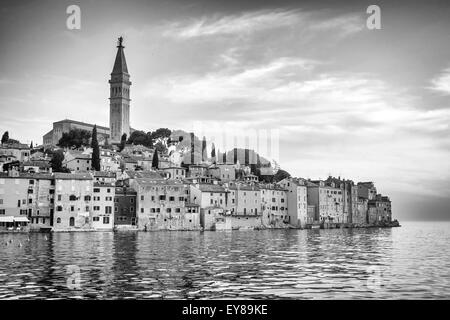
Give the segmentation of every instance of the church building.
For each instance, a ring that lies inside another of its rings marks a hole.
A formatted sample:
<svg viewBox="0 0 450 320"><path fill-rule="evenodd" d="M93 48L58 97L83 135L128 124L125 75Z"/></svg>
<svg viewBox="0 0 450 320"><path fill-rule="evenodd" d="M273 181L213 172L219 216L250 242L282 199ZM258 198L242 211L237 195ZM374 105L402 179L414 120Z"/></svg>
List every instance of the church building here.
<svg viewBox="0 0 450 320"><path fill-rule="evenodd" d="M113 68L109 82L110 86L110 111L109 128L97 125L98 138L100 143L108 139L109 143L119 143L123 134L127 134L127 139L134 130L130 128L130 87L131 83L129 80L130 76L128 72L124 51L123 38L121 37L118 39L117 52ZM86 123L69 119L53 122L53 129L43 136L43 145L46 147L56 146L64 133L68 133L70 130L77 129L92 131L94 124Z"/></svg>

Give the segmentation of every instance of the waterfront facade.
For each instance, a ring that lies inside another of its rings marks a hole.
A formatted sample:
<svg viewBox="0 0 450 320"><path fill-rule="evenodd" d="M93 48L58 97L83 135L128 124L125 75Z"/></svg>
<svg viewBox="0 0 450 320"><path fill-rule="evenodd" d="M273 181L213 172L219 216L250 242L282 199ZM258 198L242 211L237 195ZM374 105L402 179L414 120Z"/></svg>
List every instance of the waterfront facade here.
<svg viewBox="0 0 450 320"><path fill-rule="evenodd" d="M53 229L55 231L64 231L87 230L91 229L91 215L93 196L93 177L89 174L77 174L55 173L54 177L55 181L55 205Z"/></svg>
<svg viewBox="0 0 450 320"><path fill-rule="evenodd" d="M261 191L261 200L262 222L264 226L279 226L284 225L287 219L288 215L287 190L280 186L276 184L260 184L259 187Z"/></svg>
<svg viewBox="0 0 450 320"><path fill-rule="evenodd" d="M180 230L187 229L192 223L192 219L188 219L185 214L187 209L185 205L189 200L189 185L179 180L156 180L144 178L136 178L130 186L136 190L138 202L137 208L138 212L138 228L141 230Z"/></svg>
<svg viewBox="0 0 450 320"><path fill-rule="evenodd" d="M115 187L115 183L101 182L95 182L93 186L93 204L92 208L91 213L92 228L96 230L112 230L114 225L114 209Z"/></svg>
<svg viewBox="0 0 450 320"><path fill-rule="evenodd" d="M305 228L307 223L307 204L308 206L307 193L308 195L306 181L303 179L287 178L279 182L279 185L286 189L287 199L288 213L287 222L291 225L297 227Z"/></svg>
<svg viewBox="0 0 450 320"><path fill-rule="evenodd" d="M136 213L137 199L137 192L132 188L125 186L115 187L114 210L114 223L115 227L119 229L130 228L137 228L137 217Z"/></svg>

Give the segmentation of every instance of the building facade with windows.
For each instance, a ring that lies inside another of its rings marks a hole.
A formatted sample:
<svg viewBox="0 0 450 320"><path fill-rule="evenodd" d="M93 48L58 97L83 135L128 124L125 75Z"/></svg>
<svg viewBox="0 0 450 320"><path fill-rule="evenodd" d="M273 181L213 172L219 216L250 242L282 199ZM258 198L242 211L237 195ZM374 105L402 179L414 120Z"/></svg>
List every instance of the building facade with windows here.
<svg viewBox="0 0 450 320"><path fill-rule="evenodd" d="M115 187L114 210L114 225L116 229L137 228L137 192L132 188L125 186Z"/></svg>
<svg viewBox="0 0 450 320"><path fill-rule="evenodd" d="M188 226L192 224L192 219L188 219L186 215L186 203L189 202L189 185L179 180L156 180L144 178L137 178L132 182L131 187L137 191L137 200L138 228L141 230L179 230L188 229Z"/></svg>
<svg viewBox="0 0 450 320"><path fill-rule="evenodd" d="M93 202L93 177L89 174L82 174L54 173L55 185L55 206L53 224L53 231L68 231L92 229L91 225L91 213Z"/></svg>
<svg viewBox="0 0 450 320"><path fill-rule="evenodd" d="M91 218L92 228L96 230L112 230L114 225L114 207L115 189L115 185L111 183L94 182L93 186Z"/></svg>
<svg viewBox="0 0 450 320"><path fill-rule="evenodd" d="M307 183L304 179L296 178L286 178L278 183L282 188L286 189L287 201L288 212L287 223L295 227L305 228L307 223L307 208L308 202Z"/></svg>
<svg viewBox="0 0 450 320"><path fill-rule="evenodd" d="M288 215L287 190L280 186L276 184L258 184L261 191L261 200L262 222L264 226L279 226L285 223L287 219Z"/></svg>

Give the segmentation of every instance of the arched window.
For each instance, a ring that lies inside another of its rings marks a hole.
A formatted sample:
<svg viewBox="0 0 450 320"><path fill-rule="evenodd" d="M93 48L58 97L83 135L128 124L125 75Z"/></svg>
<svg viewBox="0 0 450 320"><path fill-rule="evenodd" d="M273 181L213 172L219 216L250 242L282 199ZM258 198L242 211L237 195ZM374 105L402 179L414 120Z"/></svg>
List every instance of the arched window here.
<svg viewBox="0 0 450 320"><path fill-rule="evenodd" d="M57 223L61 223L61 218L59 216L57 219Z"/></svg>
<svg viewBox="0 0 450 320"><path fill-rule="evenodd" d="M75 221L74 217L70 217L69 222L69 226L72 226L70 227L74 226L75 222Z"/></svg>

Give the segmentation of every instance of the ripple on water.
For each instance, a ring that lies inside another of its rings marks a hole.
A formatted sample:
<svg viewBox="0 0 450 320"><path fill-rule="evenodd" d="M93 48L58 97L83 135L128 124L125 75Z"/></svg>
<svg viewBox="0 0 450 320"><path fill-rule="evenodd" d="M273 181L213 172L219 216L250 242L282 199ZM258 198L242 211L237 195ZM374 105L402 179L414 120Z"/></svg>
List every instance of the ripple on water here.
<svg viewBox="0 0 450 320"><path fill-rule="evenodd" d="M3 250L0 265L0 299L136 299L241 299L337 299L341 298L350 299L384 298L393 299L444 299L450 297L450 256L447 248L450 237L450 224L413 224L405 223L403 227L394 229L328 230L272 230L223 233L174 232L115 234L90 233L70 234L55 234L46 240L42 234L30 234L31 241L26 244L26 251L8 247ZM67 265L80 265L81 291L67 289ZM0 234L0 244L16 236ZM376 288L368 287L368 283L380 285Z"/></svg>

